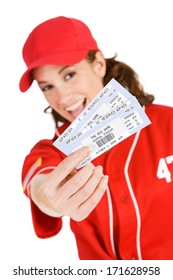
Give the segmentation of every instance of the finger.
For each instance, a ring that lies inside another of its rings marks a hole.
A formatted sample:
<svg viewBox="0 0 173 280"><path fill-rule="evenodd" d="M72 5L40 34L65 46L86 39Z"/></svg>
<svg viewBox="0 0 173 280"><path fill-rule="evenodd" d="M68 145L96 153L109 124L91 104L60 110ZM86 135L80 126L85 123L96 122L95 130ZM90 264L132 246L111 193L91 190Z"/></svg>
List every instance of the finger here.
<svg viewBox="0 0 173 280"><path fill-rule="evenodd" d="M99 184L91 196L79 206L78 211L79 215L78 216L78 220L82 220L86 218L93 210L97 205L101 199L105 192L108 186L108 176L106 175L107 176L103 176Z"/></svg>
<svg viewBox="0 0 173 280"><path fill-rule="evenodd" d="M103 170L102 166L97 166L93 171L92 173L84 183L79 187L75 189L76 191L70 198L70 203L72 203L78 207L80 205L91 196L95 189L99 183L103 175L102 170Z"/></svg>
<svg viewBox="0 0 173 280"><path fill-rule="evenodd" d="M53 171L49 177L49 184L53 185L51 186L56 186L62 182L75 168L78 163L79 163L89 156L91 149L90 151L90 147L87 146L80 149L79 149L72 154L65 158Z"/></svg>
<svg viewBox="0 0 173 280"><path fill-rule="evenodd" d="M69 198L72 196L86 184L92 175L95 169L94 165L91 163L88 164L84 166L84 167L74 174L74 172L72 177L70 174L69 178L64 185L60 189L60 190L62 193L62 195L67 196L65 197Z"/></svg>

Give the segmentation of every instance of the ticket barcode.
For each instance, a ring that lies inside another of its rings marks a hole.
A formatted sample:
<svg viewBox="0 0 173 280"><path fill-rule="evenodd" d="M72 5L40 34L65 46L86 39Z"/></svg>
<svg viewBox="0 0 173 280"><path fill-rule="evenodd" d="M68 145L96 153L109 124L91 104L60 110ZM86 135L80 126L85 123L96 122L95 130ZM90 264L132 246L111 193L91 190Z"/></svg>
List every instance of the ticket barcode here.
<svg viewBox="0 0 173 280"><path fill-rule="evenodd" d="M107 135L96 142L97 146L100 148L101 147L116 137L115 136L113 133L111 133Z"/></svg>

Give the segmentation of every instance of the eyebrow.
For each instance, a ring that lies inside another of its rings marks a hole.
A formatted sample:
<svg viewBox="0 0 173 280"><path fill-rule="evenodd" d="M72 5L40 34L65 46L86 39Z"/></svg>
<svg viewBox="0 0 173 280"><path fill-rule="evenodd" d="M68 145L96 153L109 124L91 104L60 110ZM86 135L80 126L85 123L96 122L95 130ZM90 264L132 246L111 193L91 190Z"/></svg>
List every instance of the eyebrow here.
<svg viewBox="0 0 173 280"><path fill-rule="evenodd" d="M59 70L58 74L60 74L66 69L71 66L73 65L68 65L63 67ZM39 85L43 83L46 83L46 81L42 81L38 82Z"/></svg>
<svg viewBox="0 0 173 280"><path fill-rule="evenodd" d="M67 68L73 65L67 65L63 67L59 70L58 74L60 74Z"/></svg>

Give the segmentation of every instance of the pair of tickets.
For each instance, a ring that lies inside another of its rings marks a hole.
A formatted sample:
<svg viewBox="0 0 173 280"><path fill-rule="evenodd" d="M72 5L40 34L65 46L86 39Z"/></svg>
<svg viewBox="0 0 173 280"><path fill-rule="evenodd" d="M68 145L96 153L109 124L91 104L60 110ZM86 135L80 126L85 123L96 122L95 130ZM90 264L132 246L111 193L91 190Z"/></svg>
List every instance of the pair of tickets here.
<svg viewBox="0 0 173 280"><path fill-rule="evenodd" d="M55 146L65 154L69 155L80 148L86 146L91 146L91 151L90 156L78 164L76 168L80 168L114 146L133 134L137 132L151 123L137 99L114 79L111 79L110 81L98 94L59 137L53 144Z"/></svg>

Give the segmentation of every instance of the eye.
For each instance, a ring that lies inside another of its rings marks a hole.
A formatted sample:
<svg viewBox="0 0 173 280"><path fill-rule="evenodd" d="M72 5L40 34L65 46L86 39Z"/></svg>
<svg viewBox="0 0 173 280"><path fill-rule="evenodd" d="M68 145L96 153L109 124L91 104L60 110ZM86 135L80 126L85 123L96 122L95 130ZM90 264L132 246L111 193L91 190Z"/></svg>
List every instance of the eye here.
<svg viewBox="0 0 173 280"><path fill-rule="evenodd" d="M40 89L44 92L46 92L53 88L53 86L52 85L48 85Z"/></svg>
<svg viewBox="0 0 173 280"><path fill-rule="evenodd" d="M67 81L74 77L76 73L77 72L71 72L66 75L65 76L65 81Z"/></svg>

